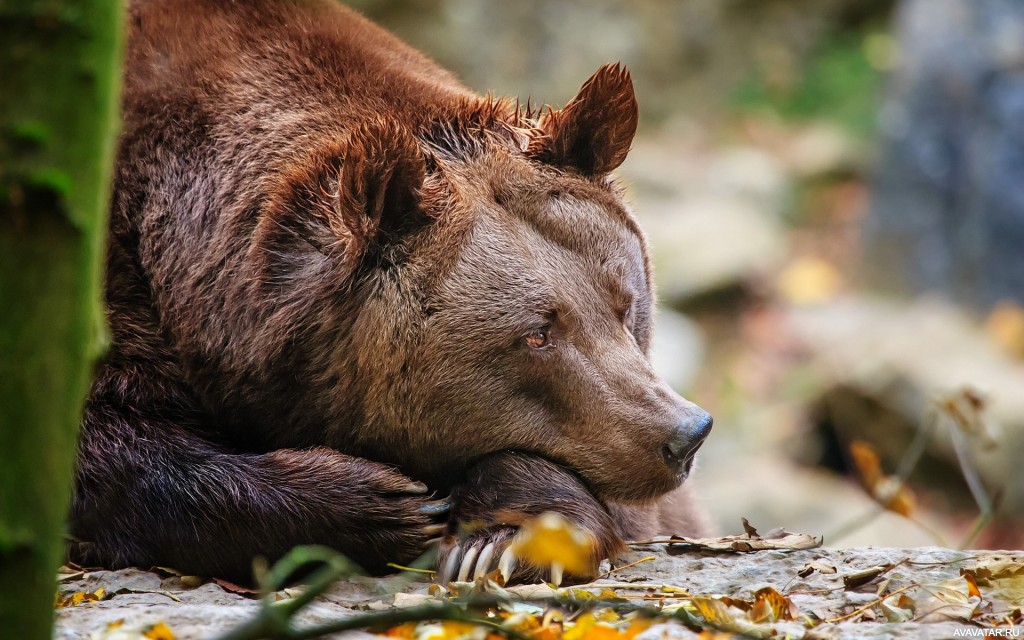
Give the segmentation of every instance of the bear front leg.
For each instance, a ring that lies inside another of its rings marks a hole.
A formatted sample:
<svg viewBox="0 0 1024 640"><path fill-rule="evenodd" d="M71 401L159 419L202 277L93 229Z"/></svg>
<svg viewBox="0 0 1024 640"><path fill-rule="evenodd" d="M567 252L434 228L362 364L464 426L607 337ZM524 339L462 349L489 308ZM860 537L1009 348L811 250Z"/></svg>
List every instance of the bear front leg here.
<svg viewBox="0 0 1024 640"><path fill-rule="evenodd" d="M336 549L371 573L386 573L388 562L407 563L425 553L431 539L443 534L449 503L429 497L427 487L390 467L323 448L275 451L264 454L240 454L225 450L197 435L198 426L180 412L174 421L141 415L138 410L111 402L93 401L87 408L80 441L70 528L74 541L69 548L70 559L82 565L112 568L166 566L188 573L251 583L252 559L259 556L273 562L297 545L318 544Z"/></svg>
<svg viewBox="0 0 1024 640"><path fill-rule="evenodd" d="M616 524L606 508L571 470L537 456L510 452L492 455L479 462L467 472L465 482L453 489L450 533L442 542L438 564L438 581L442 583L475 579L498 568L507 583L549 581L560 583L563 577L559 568L534 566L512 554L510 545L520 525L543 512L556 512L593 537L595 543L591 575L573 575L572 579L585 579L595 577L600 560L614 556L625 549Z"/></svg>

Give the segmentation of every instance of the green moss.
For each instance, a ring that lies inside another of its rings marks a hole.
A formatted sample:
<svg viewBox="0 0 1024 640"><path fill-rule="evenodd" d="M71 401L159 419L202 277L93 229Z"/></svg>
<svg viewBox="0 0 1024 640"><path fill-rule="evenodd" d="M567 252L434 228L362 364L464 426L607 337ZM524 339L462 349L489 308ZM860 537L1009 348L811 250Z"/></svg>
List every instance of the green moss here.
<svg viewBox="0 0 1024 640"><path fill-rule="evenodd" d="M22 120L12 125L11 130L11 136L13 141L19 143L31 143L39 146L43 146L51 139L51 132L49 128L45 123L35 120Z"/></svg>
<svg viewBox="0 0 1024 640"><path fill-rule="evenodd" d="M42 168L34 171L28 177L28 185L36 189L45 190L60 196L65 196L71 191L73 184L73 178L66 172L56 168Z"/></svg>
<svg viewBox="0 0 1024 640"><path fill-rule="evenodd" d="M868 30L863 32L842 33L826 40L822 46L805 60L797 71L796 81L788 86L772 86L766 79L767 73L757 71L740 86L732 98L732 105L739 111L769 111L784 119L793 121L819 119L835 122L852 133L861 136L874 135L877 106L883 83L887 51L878 52L888 44L888 36L878 30Z"/></svg>

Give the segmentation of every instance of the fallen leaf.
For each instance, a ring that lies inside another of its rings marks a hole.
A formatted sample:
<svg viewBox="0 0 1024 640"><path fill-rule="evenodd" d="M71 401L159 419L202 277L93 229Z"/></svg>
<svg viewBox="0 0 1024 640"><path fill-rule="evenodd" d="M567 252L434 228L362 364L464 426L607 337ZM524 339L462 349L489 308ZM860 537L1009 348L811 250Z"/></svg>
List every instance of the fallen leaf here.
<svg viewBox="0 0 1024 640"><path fill-rule="evenodd" d="M741 517L742 523L745 532L748 536L753 538L760 537L756 529L749 522L746 517Z"/></svg>
<svg viewBox="0 0 1024 640"><path fill-rule="evenodd" d="M89 640L175 640L175 635L169 626L162 621L150 624L135 625L127 626L124 619L119 619L107 624L101 631L92 632L89 636Z"/></svg>
<svg viewBox="0 0 1024 640"><path fill-rule="evenodd" d="M903 481L894 476L888 476L883 473L879 456L871 445L861 440L853 440L848 447L861 483L869 495L877 502L890 511L908 517L915 511L916 503L913 494Z"/></svg>
<svg viewBox="0 0 1024 640"><path fill-rule="evenodd" d="M971 387L964 387L938 398L935 404L938 411L947 418L959 431L988 448L995 448L998 444L998 429L995 423L988 415L987 408L988 402L985 396Z"/></svg>
<svg viewBox="0 0 1024 640"><path fill-rule="evenodd" d="M213 578L213 582L225 590L230 592L249 597L255 597L260 595L259 590L247 587L241 586L229 581L217 578Z"/></svg>
<svg viewBox="0 0 1024 640"><path fill-rule="evenodd" d="M143 637L149 640L176 640L173 632L164 622L158 622L150 627L148 630L143 632Z"/></svg>
<svg viewBox="0 0 1024 640"><path fill-rule="evenodd" d="M632 544L665 544L669 546L667 552L671 554L692 550L701 550L727 552L745 552L769 550L800 550L821 547L821 541L813 536L782 531L776 536L772 538L765 536L750 539L746 534L716 538L689 538L676 535L666 539L657 539Z"/></svg>
<svg viewBox="0 0 1024 640"><path fill-rule="evenodd" d="M969 586L967 582L958 578L938 583L920 585L920 594L916 596L914 607L919 619L924 622L933 622L946 620L961 621L969 621L978 613L984 601L980 596L972 596L969 592Z"/></svg>
<svg viewBox="0 0 1024 640"><path fill-rule="evenodd" d="M101 601L110 597L105 588L99 588L92 592L84 592L82 591L74 592L68 595L62 595L58 593L55 602L55 608L64 608L78 606L85 603Z"/></svg>
<svg viewBox="0 0 1024 640"><path fill-rule="evenodd" d="M820 562L810 562L803 567L797 574L800 578L805 578L816 572L820 574L833 574L837 573L837 567Z"/></svg>
<svg viewBox="0 0 1024 640"><path fill-rule="evenodd" d="M913 604L913 600L909 598L906 594L900 593L884 599L879 605L888 622L905 622L910 620L914 617Z"/></svg>
<svg viewBox="0 0 1024 640"><path fill-rule="evenodd" d="M891 570L896 564L886 564L873 567L863 570L843 575L842 580L846 589L854 589L869 583L880 576Z"/></svg>
<svg viewBox="0 0 1024 640"><path fill-rule="evenodd" d="M978 587L984 587L989 598L1000 600L1012 605L1024 605L1024 558L1001 557L969 569L962 570L962 573L972 572Z"/></svg>

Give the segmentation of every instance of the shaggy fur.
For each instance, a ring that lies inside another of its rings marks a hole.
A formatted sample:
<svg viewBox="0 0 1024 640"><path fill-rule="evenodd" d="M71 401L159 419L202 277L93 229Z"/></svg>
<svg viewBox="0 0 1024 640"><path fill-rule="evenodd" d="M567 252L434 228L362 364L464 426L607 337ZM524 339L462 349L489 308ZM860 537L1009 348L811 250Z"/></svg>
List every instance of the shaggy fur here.
<svg viewBox="0 0 1024 640"><path fill-rule="evenodd" d="M255 555L274 559L298 543L330 544L375 572L415 557L445 523L430 495L455 491L454 519L479 515L480 509L530 513L560 509L602 537L601 553L612 552L632 530L610 527L611 515L636 520L612 501L648 502L679 487L710 424L706 414L668 389L649 366L651 275L643 236L606 175L623 161L636 128L637 110L629 75L619 66L602 67L565 109L531 113L512 101L478 97L421 55L356 14L328 0L136 1L131 10L120 143L111 213L106 295L113 345L98 373L84 417L71 522L73 560L84 564L173 566L187 572L245 580ZM467 471L482 463L489 472L467 481ZM553 496L577 495L569 510Z"/></svg>

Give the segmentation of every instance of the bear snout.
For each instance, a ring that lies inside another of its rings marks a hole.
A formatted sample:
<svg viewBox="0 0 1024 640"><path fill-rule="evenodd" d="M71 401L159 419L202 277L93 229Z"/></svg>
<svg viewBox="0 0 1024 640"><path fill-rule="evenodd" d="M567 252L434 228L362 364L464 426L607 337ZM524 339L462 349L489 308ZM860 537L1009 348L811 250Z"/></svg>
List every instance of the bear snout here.
<svg viewBox="0 0 1024 640"><path fill-rule="evenodd" d="M713 417L706 412L698 409L695 413L688 413L677 423L662 451L666 464L677 473L687 473L699 448L710 433L713 423Z"/></svg>

